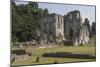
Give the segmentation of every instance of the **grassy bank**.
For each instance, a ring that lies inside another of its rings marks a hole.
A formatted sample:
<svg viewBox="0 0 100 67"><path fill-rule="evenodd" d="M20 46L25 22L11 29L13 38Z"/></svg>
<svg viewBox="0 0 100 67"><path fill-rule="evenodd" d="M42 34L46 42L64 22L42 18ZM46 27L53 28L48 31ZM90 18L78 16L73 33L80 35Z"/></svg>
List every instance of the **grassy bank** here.
<svg viewBox="0 0 100 67"><path fill-rule="evenodd" d="M62 52L78 53L81 54L88 54L95 55L95 47L93 46L60 46L62 47L56 46L57 47L53 47L41 48L27 47L25 47L23 48L27 50L25 51L32 53L32 55L29 59L25 60L21 60L21 61L16 59L12 64L13 65L26 65L41 64L45 64L54 63L56 61L59 63L70 62L74 62L89 61L95 61L95 59L90 59L76 58L67 58L53 57L43 57L41 56L45 53L49 53ZM36 62L37 57L39 57L39 62ZM14 48L11 50L15 49L16 50L19 48Z"/></svg>

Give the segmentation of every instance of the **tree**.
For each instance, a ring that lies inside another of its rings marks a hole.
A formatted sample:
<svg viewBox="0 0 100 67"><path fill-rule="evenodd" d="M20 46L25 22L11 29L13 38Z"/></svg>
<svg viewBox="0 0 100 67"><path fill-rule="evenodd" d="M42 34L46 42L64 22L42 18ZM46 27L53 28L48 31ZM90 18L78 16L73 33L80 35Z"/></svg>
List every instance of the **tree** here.
<svg viewBox="0 0 100 67"><path fill-rule="evenodd" d="M36 2L29 2L29 4L28 5L32 8L38 9L38 3Z"/></svg>
<svg viewBox="0 0 100 67"><path fill-rule="evenodd" d="M45 8L44 11L44 15L48 15L49 13L47 8Z"/></svg>
<svg viewBox="0 0 100 67"><path fill-rule="evenodd" d="M88 27L89 33L91 36L90 29L90 24L88 18L85 18L85 20L84 24Z"/></svg>
<svg viewBox="0 0 100 67"><path fill-rule="evenodd" d="M92 35L95 35L96 33L96 22L93 22L92 25L91 29L92 31Z"/></svg>
<svg viewBox="0 0 100 67"><path fill-rule="evenodd" d="M90 30L90 24L88 18L85 18L85 20L84 24L87 25L89 30Z"/></svg>
<svg viewBox="0 0 100 67"><path fill-rule="evenodd" d="M14 0L13 2L12 0L11 4L12 10L11 8L12 12L12 41L14 42L18 41L16 42L22 42L34 40L39 41L40 36L39 38L36 31L40 31L40 20L43 15L47 9L45 10L38 7L38 3L36 2L29 2L28 4L24 4L16 5Z"/></svg>

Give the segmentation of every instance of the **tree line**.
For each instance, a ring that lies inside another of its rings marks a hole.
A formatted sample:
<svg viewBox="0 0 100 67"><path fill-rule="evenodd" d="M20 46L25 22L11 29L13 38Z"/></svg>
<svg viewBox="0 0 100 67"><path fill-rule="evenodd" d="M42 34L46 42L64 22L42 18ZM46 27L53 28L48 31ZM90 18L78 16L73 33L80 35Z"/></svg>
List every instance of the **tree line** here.
<svg viewBox="0 0 100 67"><path fill-rule="evenodd" d="M43 16L47 15L49 13L48 10L49 9L43 9L39 8L38 3L36 2L29 2L28 4L24 4L16 5L16 4L13 0L11 3L12 18L12 41L15 42L21 42L35 40L39 40L39 37L37 32L40 31L40 26L39 19Z"/></svg>

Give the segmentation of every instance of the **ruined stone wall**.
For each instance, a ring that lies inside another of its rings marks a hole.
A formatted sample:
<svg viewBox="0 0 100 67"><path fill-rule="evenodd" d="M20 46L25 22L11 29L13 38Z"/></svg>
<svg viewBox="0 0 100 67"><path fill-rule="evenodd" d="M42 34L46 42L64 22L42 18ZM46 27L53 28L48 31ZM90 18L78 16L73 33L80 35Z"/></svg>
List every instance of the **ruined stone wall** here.
<svg viewBox="0 0 100 67"><path fill-rule="evenodd" d="M82 19L79 11L75 10L75 11L70 12L66 15L64 17L64 30L65 38L69 40L75 40L77 36L78 38L79 34L79 33L81 25ZM72 37L71 38L71 36L72 36Z"/></svg>
<svg viewBox="0 0 100 67"><path fill-rule="evenodd" d="M52 42L50 41L57 42L62 42L62 40L65 40L72 41L74 45L77 45L84 44L88 43L89 39L89 32L87 26L88 25L82 25L82 18L80 12L77 10L73 11L72 11L68 13L66 13L68 14L63 16L53 13L54 14L50 14L42 18L41 19L40 23L41 21L41 40L44 40L41 42L50 43Z"/></svg>
<svg viewBox="0 0 100 67"><path fill-rule="evenodd" d="M48 40L49 37L49 40L53 41L57 41L60 40L60 42L63 38L64 40L64 25L63 27L64 21L63 23L64 19L63 21L63 16L56 14L50 14L42 18L41 19L40 23L41 21L41 36L43 40Z"/></svg>
<svg viewBox="0 0 100 67"><path fill-rule="evenodd" d="M88 25L83 24L80 31L80 36L79 41L80 39L79 43L80 45L84 45L88 44L89 40L89 30L87 26Z"/></svg>
<svg viewBox="0 0 100 67"><path fill-rule="evenodd" d="M55 20L55 24L56 28L55 26L56 30L55 28L56 33L55 33L58 40L60 40L60 41L64 39L64 20L63 16L59 15L56 15L55 18L56 22Z"/></svg>
<svg viewBox="0 0 100 67"><path fill-rule="evenodd" d="M68 14L64 16L64 33L66 40L70 40L74 42L73 43L75 46L80 45L88 44L89 40L89 30L86 24L82 24L82 20L80 12L77 10L73 11L72 11L68 13Z"/></svg>

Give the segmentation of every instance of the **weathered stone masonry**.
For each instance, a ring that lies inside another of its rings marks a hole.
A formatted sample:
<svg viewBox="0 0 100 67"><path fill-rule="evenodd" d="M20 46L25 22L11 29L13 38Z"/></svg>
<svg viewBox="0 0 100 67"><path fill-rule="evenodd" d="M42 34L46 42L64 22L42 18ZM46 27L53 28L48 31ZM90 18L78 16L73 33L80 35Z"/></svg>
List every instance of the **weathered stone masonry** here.
<svg viewBox="0 0 100 67"><path fill-rule="evenodd" d="M63 27L64 21L63 23L64 19L63 16L59 15L54 13L55 14L50 14L42 18L41 19L41 34L42 38L41 36L42 40L44 40L45 43L56 41L57 43L57 41L61 42L64 38L64 25Z"/></svg>
<svg viewBox="0 0 100 67"><path fill-rule="evenodd" d="M82 18L80 12L78 10L72 11L68 13L66 13L68 14L63 16L53 13L46 16L42 17L40 23L41 21L41 40L44 40L41 42L45 43L49 43L56 42L58 43L63 41L64 40L72 41L73 43L73 45L82 45L88 43L89 39L89 32L87 26L84 24L82 24Z"/></svg>

